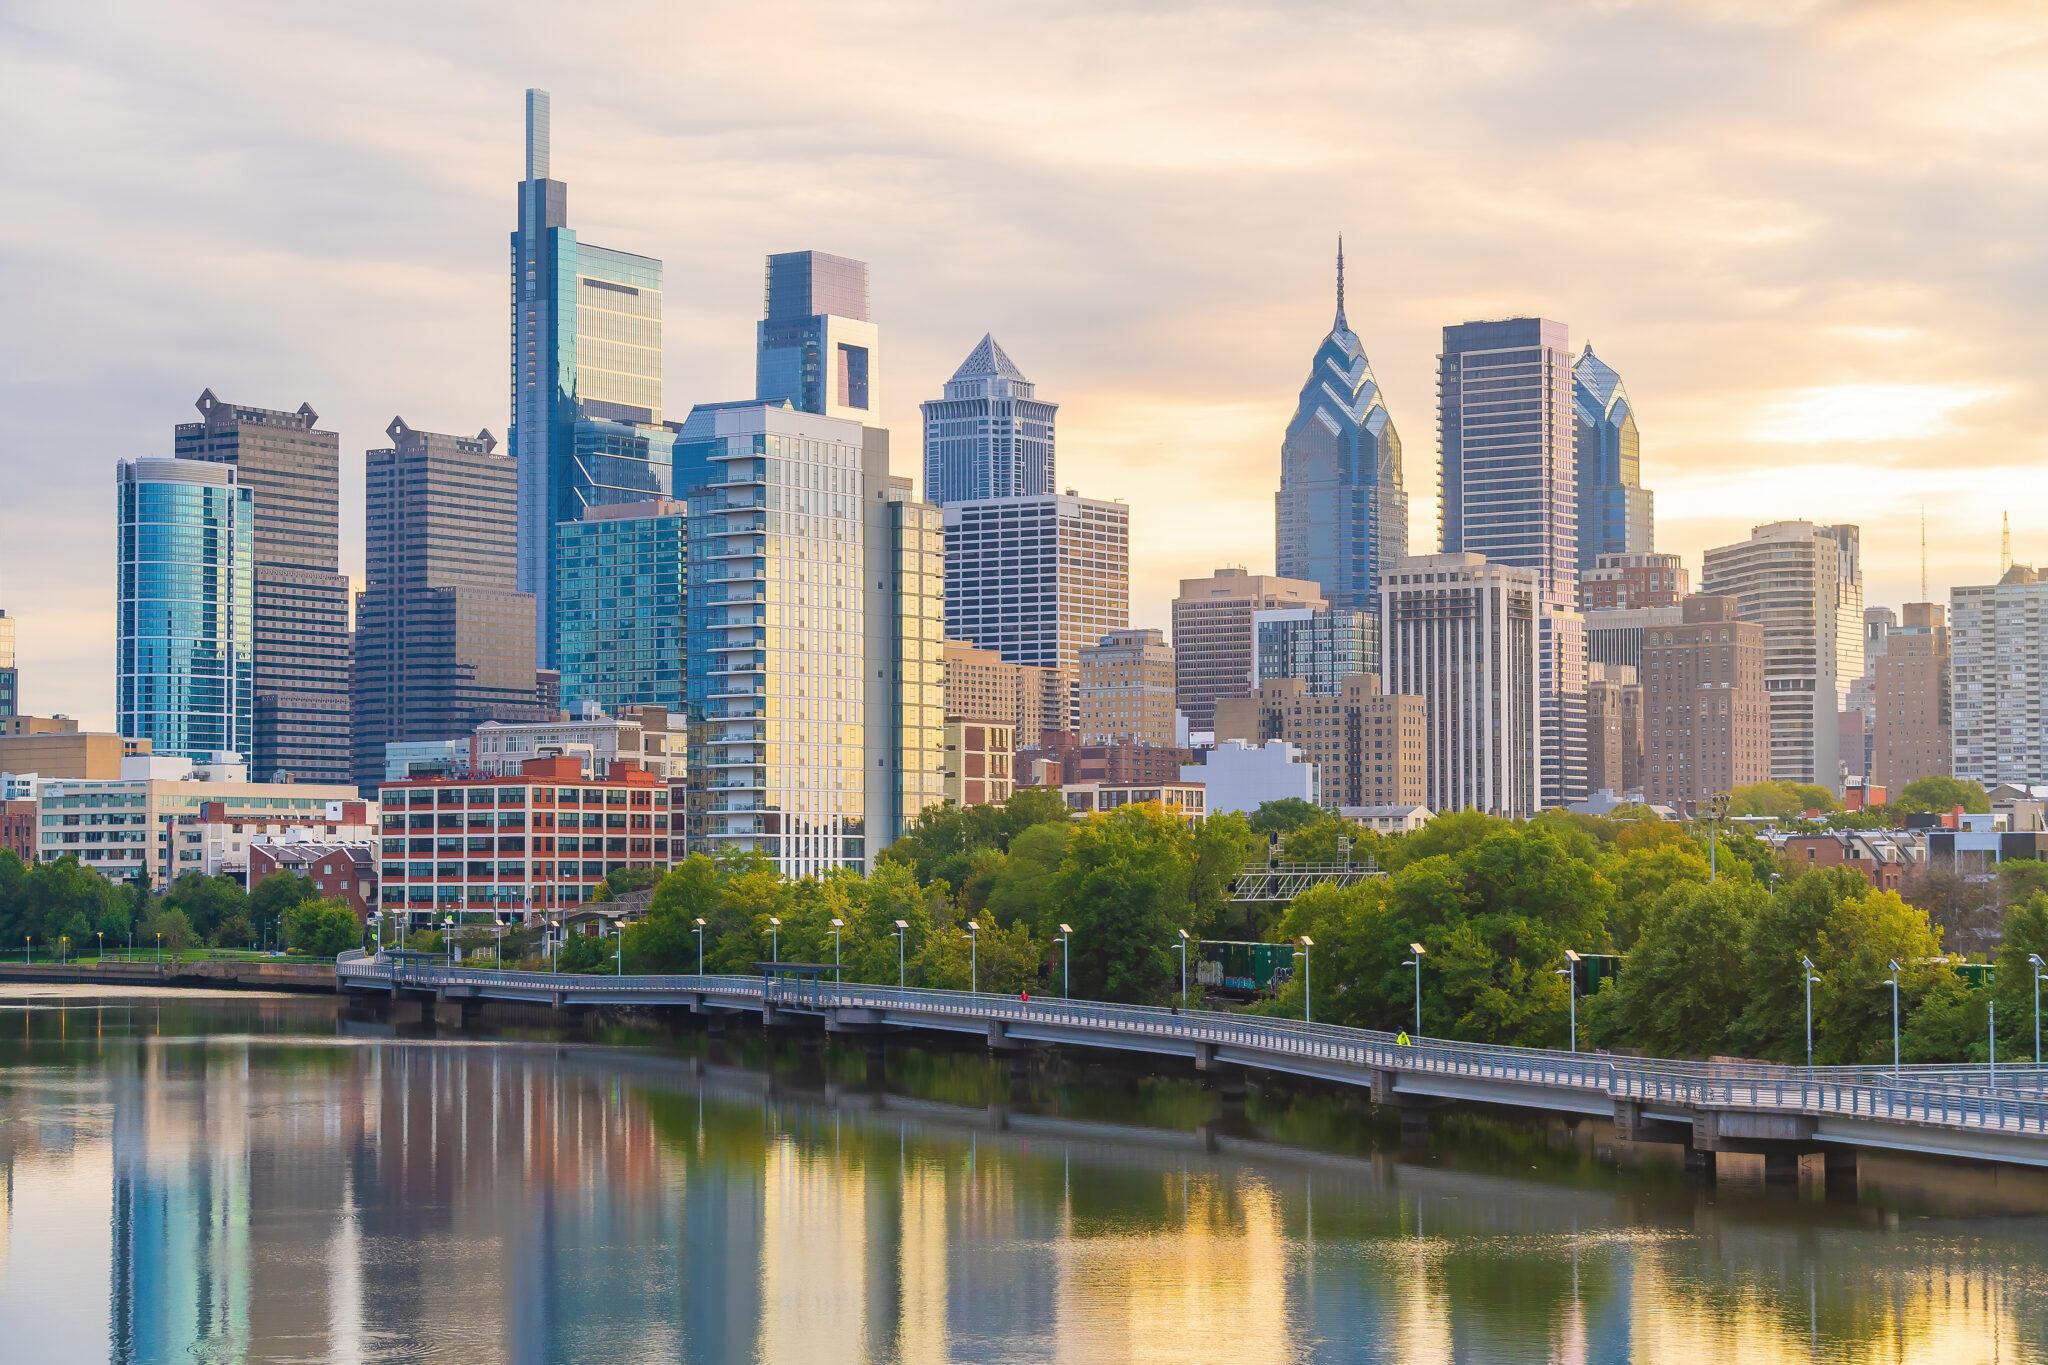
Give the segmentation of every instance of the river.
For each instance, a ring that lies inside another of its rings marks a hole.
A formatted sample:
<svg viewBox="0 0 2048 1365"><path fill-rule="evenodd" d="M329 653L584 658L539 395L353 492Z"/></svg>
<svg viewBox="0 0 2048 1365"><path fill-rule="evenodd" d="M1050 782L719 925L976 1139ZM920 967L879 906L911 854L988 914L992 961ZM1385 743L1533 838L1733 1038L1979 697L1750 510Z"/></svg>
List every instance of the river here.
<svg viewBox="0 0 2048 1365"><path fill-rule="evenodd" d="M2032 1361L2048 1359L2048 1175L1868 1158L1853 1200L1733 1172L1714 1185L1688 1180L1670 1150L1617 1144L1603 1126L1445 1116L1426 1150L1400 1150L1398 1132L1346 1094L1254 1089L1242 1111L1224 1112L1196 1081L1068 1059L1020 1078L978 1052L891 1051L878 1077L860 1054L733 1032L731 1037L415 1039L344 1019L332 999L0 989L0 1360L921 1362Z"/></svg>

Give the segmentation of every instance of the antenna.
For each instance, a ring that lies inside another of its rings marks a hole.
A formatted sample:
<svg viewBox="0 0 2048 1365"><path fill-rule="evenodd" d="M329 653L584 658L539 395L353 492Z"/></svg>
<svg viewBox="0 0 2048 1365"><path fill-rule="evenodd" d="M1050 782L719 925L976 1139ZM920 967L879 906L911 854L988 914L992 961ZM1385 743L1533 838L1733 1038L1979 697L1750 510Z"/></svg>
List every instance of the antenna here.
<svg viewBox="0 0 2048 1365"><path fill-rule="evenodd" d="M2012 560L2009 511L2002 513L2002 526L2000 560L2000 580L2011 569Z"/></svg>
<svg viewBox="0 0 2048 1365"><path fill-rule="evenodd" d="M1343 240L1340 233L1337 244L1336 279L1336 330L1346 329L1345 308L1345 290Z"/></svg>

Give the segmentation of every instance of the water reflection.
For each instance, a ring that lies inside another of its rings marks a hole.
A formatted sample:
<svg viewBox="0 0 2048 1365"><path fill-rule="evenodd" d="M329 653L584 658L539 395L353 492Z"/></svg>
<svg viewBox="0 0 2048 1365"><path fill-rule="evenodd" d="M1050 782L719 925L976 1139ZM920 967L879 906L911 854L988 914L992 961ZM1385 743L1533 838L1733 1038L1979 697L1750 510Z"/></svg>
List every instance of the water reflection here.
<svg viewBox="0 0 2048 1365"><path fill-rule="evenodd" d="M331 1002L150 1000L0 1009L0 1356L36 1361L121 1360L1229 1361L2021 1361L2041 1359L2048 1336L2048 1238L2039 1219L1975 1213L2048 1204L2038 1177L1978 1170L1896 1166L1860 1206L1736 1185L1708 1191L1623 1163L1596 1137L1496 1133L1418 1161L1371 1153L1354 1132L1346 1155L1275 1146L1273 1135L1353 1124L1357 1110L1308 1100L1214 1130L1138 1125L1205 1109L1194 1089L1080 1078L1035 1104L1003 1105L1004 1079L976 1057L904 1057L885 1097L848 1083L838 1061L805 1053L780 1069L579 1046L370 1039L339 1032Z"/></svg>

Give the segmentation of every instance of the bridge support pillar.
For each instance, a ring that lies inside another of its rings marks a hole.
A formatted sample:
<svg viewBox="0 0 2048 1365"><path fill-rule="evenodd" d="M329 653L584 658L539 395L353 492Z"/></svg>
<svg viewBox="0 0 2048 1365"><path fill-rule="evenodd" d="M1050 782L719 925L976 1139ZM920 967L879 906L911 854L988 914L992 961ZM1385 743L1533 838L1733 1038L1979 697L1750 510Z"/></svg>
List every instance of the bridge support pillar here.
<svg viewBox="0 0 2048 1365"><path fill-rule="evenodd" d="M1211 1069L1220 1110L1225 1115L1243 1115L1248 1096L1248 1075L1242 1067L1232 1066L1218 1066L1212 1062Z"/></svg>
<svg viewBox="0 0 2048 1365"><path fill-rule="evenodd" d="M465 999L457 1003L457 1028L464 1033L473 1033L481 1030L484 1002L478 999Z"/></svg>
<svg viewBox="0 0 2048 1365"><path fill-rule="evenodd" d="M886 1056L884 1040L881 1034L877 1033L868 1036L865 1041L865 1083L869 1088L880 1089L886 1081Z"/></svg>
<svg viewBox="0 0 2048 1365"><path fill-rule="evenodd" d="M1799 1179L1800 1157L1796 1151L1784 1150L1768 1150L1763 1155L1765 1181L1769 1185L1796 1185Z"/></svg>
<svg viewBox="0 0 2048 1365"><path fill-rule="evenodd" d="M1715 1151L1689 1145L1684 1148L1684 1165L1687 1175L1708 1184L1716 1183L1717 1175L1717 1159Z"/></svg>
<svg viewBox="0 0 2048 1365"><path fill-rule="evenodd" d="M1855 1200L1858 1190L1858 1167L1857 1154L1854 1149L1839 1149L1830 1147L1823 1150L1824 1186L1827 1197Z"/></svg>
<svg viewBox="0 0 2048 1365"><path fill-rule="evenodd" d="M1430 1108L1419 1105L1398 1105L1401 1145L1405 1148L1417 1148L1427 1146L1432 1124Z"/></svg>

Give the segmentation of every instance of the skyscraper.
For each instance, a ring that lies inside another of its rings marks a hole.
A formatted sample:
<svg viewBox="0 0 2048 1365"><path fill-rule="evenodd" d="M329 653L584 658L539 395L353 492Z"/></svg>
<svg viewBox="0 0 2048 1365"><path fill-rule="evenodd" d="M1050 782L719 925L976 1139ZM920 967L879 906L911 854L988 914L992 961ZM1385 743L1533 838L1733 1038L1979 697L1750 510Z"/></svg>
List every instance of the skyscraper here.
<svg viewBox="0 0 2048 1365"><path fill-rule="evenodd" d="M365 452L365 587L358 595L355 645L353 781L370 789L384 778L386 743L463 737L485 720L516 722L542 719L535 692L536 647L531 597L516 590L517 468L487 430L471 438L421 431L395 416L386 429L393 445Z"/></svg>
<svg viewBox="0 0 2048 1365"><path fill-rule="evenodd" d="M0 609L0 717L17 715L19 708L19 686L15 650L16 642L14 621L8 618L4 609Z"/></svg>
<svg viewBox="0 0 2048 1365"><path fill-rule="evenodd" d="M1338 252L1335 321L1318 348L1282 443L1280 489L1276 497L1276 565L1280 576L1315 581L1333 609L1377 611L1381 575L1408 554L1407 499L1402 484L1402 446L1361 344L1346 322L1342 240Z"/></svg>
<svg viewBox="0 0 2048 1365"><path fill-rule="evenodd" d="M613 716L630 705L653 704L681 711L684 699L688 526L685 504L672 498L587 508L582 520L557 524L558 603L554 651L561 674L561 697L572 713L591 703Z"/></svg>
<svg viewBox="0 0 2048 1365"><path fill-rule="evenodd" d="M1951 595L1953 776L1989 786L2002 782L2033 784L2048 782L2048 584L2032 567L2014 564L1995 585L1955 587Z"/></svg>
<svg viewBox="0 0 2048 1365"><path fill-rule="evenodd" d="M1873 718L1868 779L1894 796L1919 777L1950 775L1952 760L1951 638L1943 606L1933 603L1905 603L1903 611L1905 625L1889 631L1873 672Z"/></svg>
<svg viewBox="0 0 2048 1365"><path fill-rule="evenodd" d="M945 507L947 637L995 650L1010 662L1074 671L1081 649L1129 623L1129 514L1126 505L1068 494L952 502Z"/></svg>
<svg viewBox="0 0 2048 1365"><path fill-rule="evenodd" d="M1242 568L1224 566L1205 578L1183 579L1172 607L1173 639L1178 707L1192 732L1211 730L1216 700L1252 693L1258 666L1257 616L1259 612L1280 609L1318 610L1327 605L1316 582L1270 575L1250 575Z"/></svg>
<svg viewBox="0 0 2048 1365"><path fill-rule="evenodd" d="M1838 714L1846 706L1849 685L1863 674L1863 593L1857 528L1790 521L1756 527L1748 541L1704 552L1702 594L1736 597L1740 618L1764 627L1765 679L1770 705L1772 778L1816 784L1838 791L1842 788Z"/></svg>
<svg viewBox="0 0 2048 1365"><path fill-rule="evenodd" d="M1639 435L1631 404L1617 373L1594 354L1589 343L1573 368L1573 408L1577 489L1578 569L1592 570L1604 555L1646 555L1654 549L1653 494L1641 485Z"/></svg>
<svg viewBox="0 0 2048 1365"><path fill-rule="evenodd" d="M1341 691L1344 679L1357 674L1377 674L1380 666L1378 609L1355 611L1293 607L1263 610L1253 613L1257 645L1254 674L1255 689L1266 682L1290 678L1302 681L1309 696L1335 696Z"/></svg>
<svg viewBox="0 0 2048 1365"><path fill-rule="evenodd" d="M1057 404L1036 397L1035 388L991 335L985 335L944 386L944 397L921 404L924 423L924 475L926 500L936 505L967 499L1051 494L1056 491L1054 429Z"/></svg>
<svg viewBox="0 0 2048 1365"><path fill-rule="evenodd" d="M1490 562L1530 569L1538 576L1542 784L1538 806L1547 808L1585 795L1585 622L1576 615L1579 554L1576 465L1571 398L1573 380L1566 325L1549 319L1520 318L1445 327L1439 372L1441 464L1440 517L1442 551L1483 554Z"/></svg>
<svg viewBox="0 0 2048 1365"><path fill-rule="evenodd" d="M1715 796L1771 776L1771 705L1766 688L1766 628L1741 617L1741 604L1735 597L1690 596L1676 607L1639 609L1678 613L1678 621L1662 621L1643 632L1641 677L1643 682L1643 799L1690 813L1699 811Z"/></svg>
<svg viewBox="0 0 2048 1365"><path fill-rule="evenodd" d="M869 864L922 812L944 800L946 779L944 593L944 535L941 509L913 498L911 480L890 474L888 433L876 428L863 429L863 519L865 667L866 837Z"/></svg>
<svg viewBox="0 0 2048 1365"><path fill-rule="evenodd" d="M787 402L800 411L876 425L881 411L879 332L870 315L867 263L818 251L800 251L767 256L764 319L758 326L755 399L767 403Z"/></svg>
<svg viewBox="0 0 2048 1365"><path fill-rule="evenodd" d="M551 647L555 525L578 519L584 508L670 495L674 431L661 424L661 261L584 243L568 225L566 184L550 178L550 97L545 90L526 91L525 177L518 187L518 225L511 237L511 454L518 471L517 589L535 597L536 637L544 656Z"/></svg>
<svg viewBox="0 0 2048 1365"><path fill-rule="evenodd" d="M231 465L145 457L117 465L117 725L121 735L151 741L152 752L207 760L224 751L247 755L251 745L254 664L255 516L252 494Z"/></svg>
<svg viewBox="0 0 2048 1365"><path fill-rule="evenodd" d="M339 445L337 433L316 429L318 416L307 403L290 412L226 403L207 389L196 402L202 420L176 426L175 451L180 459L230 465L254 502L254 709L247 756L252 779L346 784L351 768L351 663L347 577L339 572Z"/></svg>

